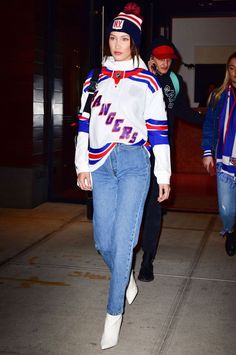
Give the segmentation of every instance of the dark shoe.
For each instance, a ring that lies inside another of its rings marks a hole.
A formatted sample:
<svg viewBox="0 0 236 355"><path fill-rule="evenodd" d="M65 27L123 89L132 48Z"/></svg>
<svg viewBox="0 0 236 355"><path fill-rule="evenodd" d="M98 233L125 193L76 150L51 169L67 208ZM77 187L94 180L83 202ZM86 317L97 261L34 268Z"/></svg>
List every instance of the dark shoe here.
<svg viewBox="0 0 236 355"><path fill-rule="evenodd" d="M230 233L226 232L224 236L226 237L225 246L226 253L230 256L233 256L235 254L236 250L236 244L235 237L234 233Z"/></svg>
<svg viewBox="0 0 236 355"><path fill-rule="evenodd" d="M145 282L150 282L154 280L153 267L153 256L150 254L144 253L143 258L143 259L138 277L138 280Z"/></svg>

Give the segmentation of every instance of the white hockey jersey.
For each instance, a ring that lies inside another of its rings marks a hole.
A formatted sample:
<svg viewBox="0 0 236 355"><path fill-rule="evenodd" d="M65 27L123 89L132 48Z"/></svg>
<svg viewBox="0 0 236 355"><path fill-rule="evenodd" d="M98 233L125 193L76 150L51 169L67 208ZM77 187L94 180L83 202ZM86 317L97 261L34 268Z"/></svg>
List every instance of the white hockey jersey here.
<svg viewBox="0 0 236 355"><path fill-rule="evenodd" d="M113 57L108 57L103 64L99 78L97 87L91 105L91 115L89 118L83 111L88 95L88 90L93 72L90 72L84 84L81 102L81 111L79 115L79 129L76 148L75 159L75 163L77 174L81 172L92 172L102 165L118 142L129 145L143 145L148 149L152 147L155 158L154 174L157 176L157 183L168 184L171 175L170 158L170 151L168 139L168 127L167 118L163 94L158 81L155 76L149 72L141 58L137 58L126 61L114 61Z"/></svg>

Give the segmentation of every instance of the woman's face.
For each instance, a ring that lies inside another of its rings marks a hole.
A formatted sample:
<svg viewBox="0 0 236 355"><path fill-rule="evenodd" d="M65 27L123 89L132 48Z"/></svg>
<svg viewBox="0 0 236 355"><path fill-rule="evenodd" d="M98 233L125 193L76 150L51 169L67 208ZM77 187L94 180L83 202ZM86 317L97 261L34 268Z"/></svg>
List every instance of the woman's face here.
<svg viewBox="0 0 236 355"><path fill-rule="evenodd" d="M129 60L132 58L131 53L131 44L130 37L127 33L123 32L115 32L115 31L110 33L109 40L109 45L111 54L115 60L116 61L124 61Z"/></svg>
<svg viewBox="0 0 236 355"><path fill-rule="evenodd" d="M228 70L229 76L233 86L236 87L236 58L232 58L229 63L228 68Z"/></svg>

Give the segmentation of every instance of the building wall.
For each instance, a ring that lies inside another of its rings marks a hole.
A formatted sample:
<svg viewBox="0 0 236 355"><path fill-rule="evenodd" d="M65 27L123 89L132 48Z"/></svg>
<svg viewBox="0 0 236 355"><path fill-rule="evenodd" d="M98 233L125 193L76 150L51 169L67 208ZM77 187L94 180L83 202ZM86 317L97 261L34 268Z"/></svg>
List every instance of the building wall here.
<svg viewBox="0 0 236 355"><path fill-rule="evenodd" d="M182 58L183 62L191 64L225 64L227 58L232 52L236 50L236 17L203 17L199 18L172 18L172 39L179 51ZM180 68L179 72L183 77L187 85L191 106L196 107L199 103L194 101L194 89L195 73L194 69L189 69L182 65Z"/></svg>
<svg viewBox="0 0 236 355"><path fill-rule="evenodd" d="M12 0L8 2L2 2L0 6L2 33L4 33L2 46L1 65L4 69L1 75L2 83L1 88L2 108L0 118L0 149L1 153L0 160L0 204L4 207L23 207L30 208L46 200L47 196L47 170L44 164L43 148L44 134L44 101L44 90L43 79L44 57L42 40L43 36L43 22L39 27L35 19L39 20L37 9L37 1L26 0L23 5L21 1ZM40 2L42 8L45 2Z"/></svg>
<svg viewBox="0 0 236 355"><path fill-rule="evenodd" d="M16 207L31 208L47 200L60 199L65 185L72 181L76 188L76 179L73 161L74 149L74 131L69 126L74 120L78 103L76 75L80 67L78 57L81 63L86 61L89 46L84 35L84 28L89 34L88 21L90 3L86 1L68 0L12 0L0 3L1 31L3 35L1 62L2 74L1 96L2 102L0 117L0 207ZM80 87L82 87L82 74L80 74ZM63 107L66 98L66 108ZM70 135L64 135L68 130ZM68 166L67 156L70 157ZM66 86L67 93L63 92ZM72 58L72 62L66 58Z"/></svg>

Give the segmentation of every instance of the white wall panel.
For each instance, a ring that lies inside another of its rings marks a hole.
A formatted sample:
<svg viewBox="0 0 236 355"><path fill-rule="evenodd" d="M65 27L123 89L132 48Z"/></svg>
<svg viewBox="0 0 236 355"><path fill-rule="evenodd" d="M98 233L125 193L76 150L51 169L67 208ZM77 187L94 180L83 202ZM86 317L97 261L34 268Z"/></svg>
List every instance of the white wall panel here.
<svg viewBox="0 0 236 355"><path fill-rule="evenodd" d="M203 64L224 64L231 53L236 50L236 17L214 17L210 18L172 18L172 40L179 51L184 63ZM187 85L190 102L193 107L198 106L198 103L194 102L194 82L195 74L194 69L189 69L181 65L179 72L182 76Z"/></svg>

